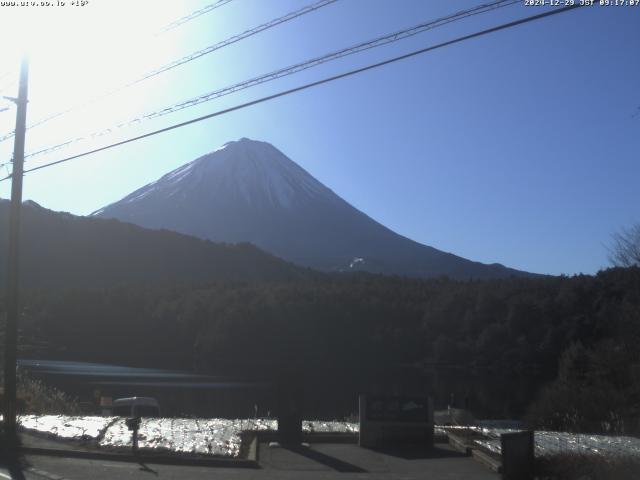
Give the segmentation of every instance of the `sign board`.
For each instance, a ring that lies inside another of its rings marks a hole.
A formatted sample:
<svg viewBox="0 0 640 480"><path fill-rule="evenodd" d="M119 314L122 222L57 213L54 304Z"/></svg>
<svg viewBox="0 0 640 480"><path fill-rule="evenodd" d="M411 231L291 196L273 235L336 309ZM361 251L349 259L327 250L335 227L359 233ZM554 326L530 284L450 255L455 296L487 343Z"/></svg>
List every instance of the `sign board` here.
<svg viewBox="0 0 640 480"><path fill-rule="evenodd" d="M433 444L433 432L434 428L432 400L428 397L408 396L371 396L361 395L359 399L360 413L360 445L365 447L378 446L386 444L411 443L420 443Z"/></svg>
<svg viewBox="0 0 640 480"><path fill-rule="evenodd" d="M387 397L373 396L367 398L366 412L368 421L403 422L418 422L424 423L429 421L430 403L428 397Z"/></svg>

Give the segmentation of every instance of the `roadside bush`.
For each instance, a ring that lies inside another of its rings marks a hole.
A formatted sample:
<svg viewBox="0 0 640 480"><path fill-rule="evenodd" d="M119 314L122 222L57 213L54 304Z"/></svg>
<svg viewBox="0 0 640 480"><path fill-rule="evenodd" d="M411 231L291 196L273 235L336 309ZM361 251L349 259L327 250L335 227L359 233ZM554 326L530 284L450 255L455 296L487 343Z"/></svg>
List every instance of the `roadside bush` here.
<svg viewBox="0 0 640 480"><path fill-rule="evenodd" d="M536 457L536 478L540 480L637 480L640 476L640 459L632 456L607 456L588 454L567 453L550 456Z"/></svg>
<svg viewBox="0 0 640 480"><path fill-rule="evenodd" d="M19 400L19 409L20 413L33 414L67 414L72 415L80 413L80 408L76 399L57 389L46 385L40 381L34 379L23 373L19 373L17 380L17 392Z"/></svg>
<svg viewBox="0 0 640 480"><path fill-rule="evenodd" d="M588 349L579 343L571 345L562 355L559 364L557 379L542 389L533 403L529 407L526 417L527 423L534 429L589 433L620 434L637 433L637 381L636 376L637 350L629 351L624 345L605 340L593 349Z"/></svg>

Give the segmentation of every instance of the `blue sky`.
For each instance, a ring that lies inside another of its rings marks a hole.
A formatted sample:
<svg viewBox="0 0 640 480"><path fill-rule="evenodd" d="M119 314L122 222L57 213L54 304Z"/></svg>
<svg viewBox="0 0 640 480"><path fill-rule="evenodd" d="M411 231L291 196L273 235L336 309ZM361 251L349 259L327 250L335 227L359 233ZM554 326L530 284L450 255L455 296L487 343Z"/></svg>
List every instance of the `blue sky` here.
<svg viewBox="0 0 640 480"><path fill-rule="evenodd" d="M87 214L228 141L245 137L271 142L335 192L379 222L412 239L478 261L503 264L528 271L556 274L593 273L608 265L606 247L613 232L640 220L640 116L632 117L640 105L640 7L598 7L580 9L442 49L363 74L25 176L24 196L52 209ZM236 0L157 38L147 34L167 22L212 2L198 1L141 3L145 8L134 11L110 0L94 0L65 27L66 38L35 33L36 46L59 44L46 54L32 54L30 121L113 87L137 69L142 72L308 4L314 0ZM481 1L343 0L197 60L29 132L27 152L68 139L101 123L124 119L327 52L476 5ZM539 8L516 5L455 23L379 48L151 121L29 161L33 166L184 120L510 20L541 12ZM4 56L0 71L17 71L15 56ZM13 112L0 113L1 132L11 128ZM11 141L0 144L0 163L11 158ZM14 93L10 80L0 78L0 87L5 87L4 95ZM9 197L8 181L0 184L0 197Z"/></svg>

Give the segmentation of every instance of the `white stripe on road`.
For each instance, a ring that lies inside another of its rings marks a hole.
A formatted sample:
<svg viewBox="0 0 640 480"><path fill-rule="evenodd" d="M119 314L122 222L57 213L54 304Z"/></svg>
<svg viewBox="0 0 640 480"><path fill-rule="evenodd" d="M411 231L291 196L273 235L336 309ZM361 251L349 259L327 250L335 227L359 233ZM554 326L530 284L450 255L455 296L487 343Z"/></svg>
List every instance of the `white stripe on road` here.
<svg viewBox="0 0 640 480"><path fill-rule="evenodd" d="M51 480L65 480L64 477L54 474L38 469L30 467L25 470L26 471L48 479Z"/></svg>
<svg viewBox="0 0 640 480"><path fill-rule="evenodd" d="M41 477L46 478L50 480L65 480L64 478L58 475L52 474L48 472L34 468L27 468L23 471L33 473ZM4 473L0 472L0 479L13 480L13 477L9 474Z"/></svg>

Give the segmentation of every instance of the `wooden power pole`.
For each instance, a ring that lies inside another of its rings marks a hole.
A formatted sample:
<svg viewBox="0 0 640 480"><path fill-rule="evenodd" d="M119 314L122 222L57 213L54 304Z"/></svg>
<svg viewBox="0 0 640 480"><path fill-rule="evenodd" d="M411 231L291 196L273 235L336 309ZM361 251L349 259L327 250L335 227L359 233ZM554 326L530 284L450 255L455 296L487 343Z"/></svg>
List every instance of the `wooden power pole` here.
<svg viewBox="0 0 640 480"><path fill-rule="evenodd" d="M7 263L8 267L8 277L6 295L6 313L4 373L4 425L6 446L11 449L17 447L16 414L16 376L17 354L17 325L19 314L19 261L20 221L22 202L22 192L27 103L28 91L28 60L25 56L21 61L20 80L18 97L12 100L16 103L17 107L13 160L9 234Z"/></svg>

